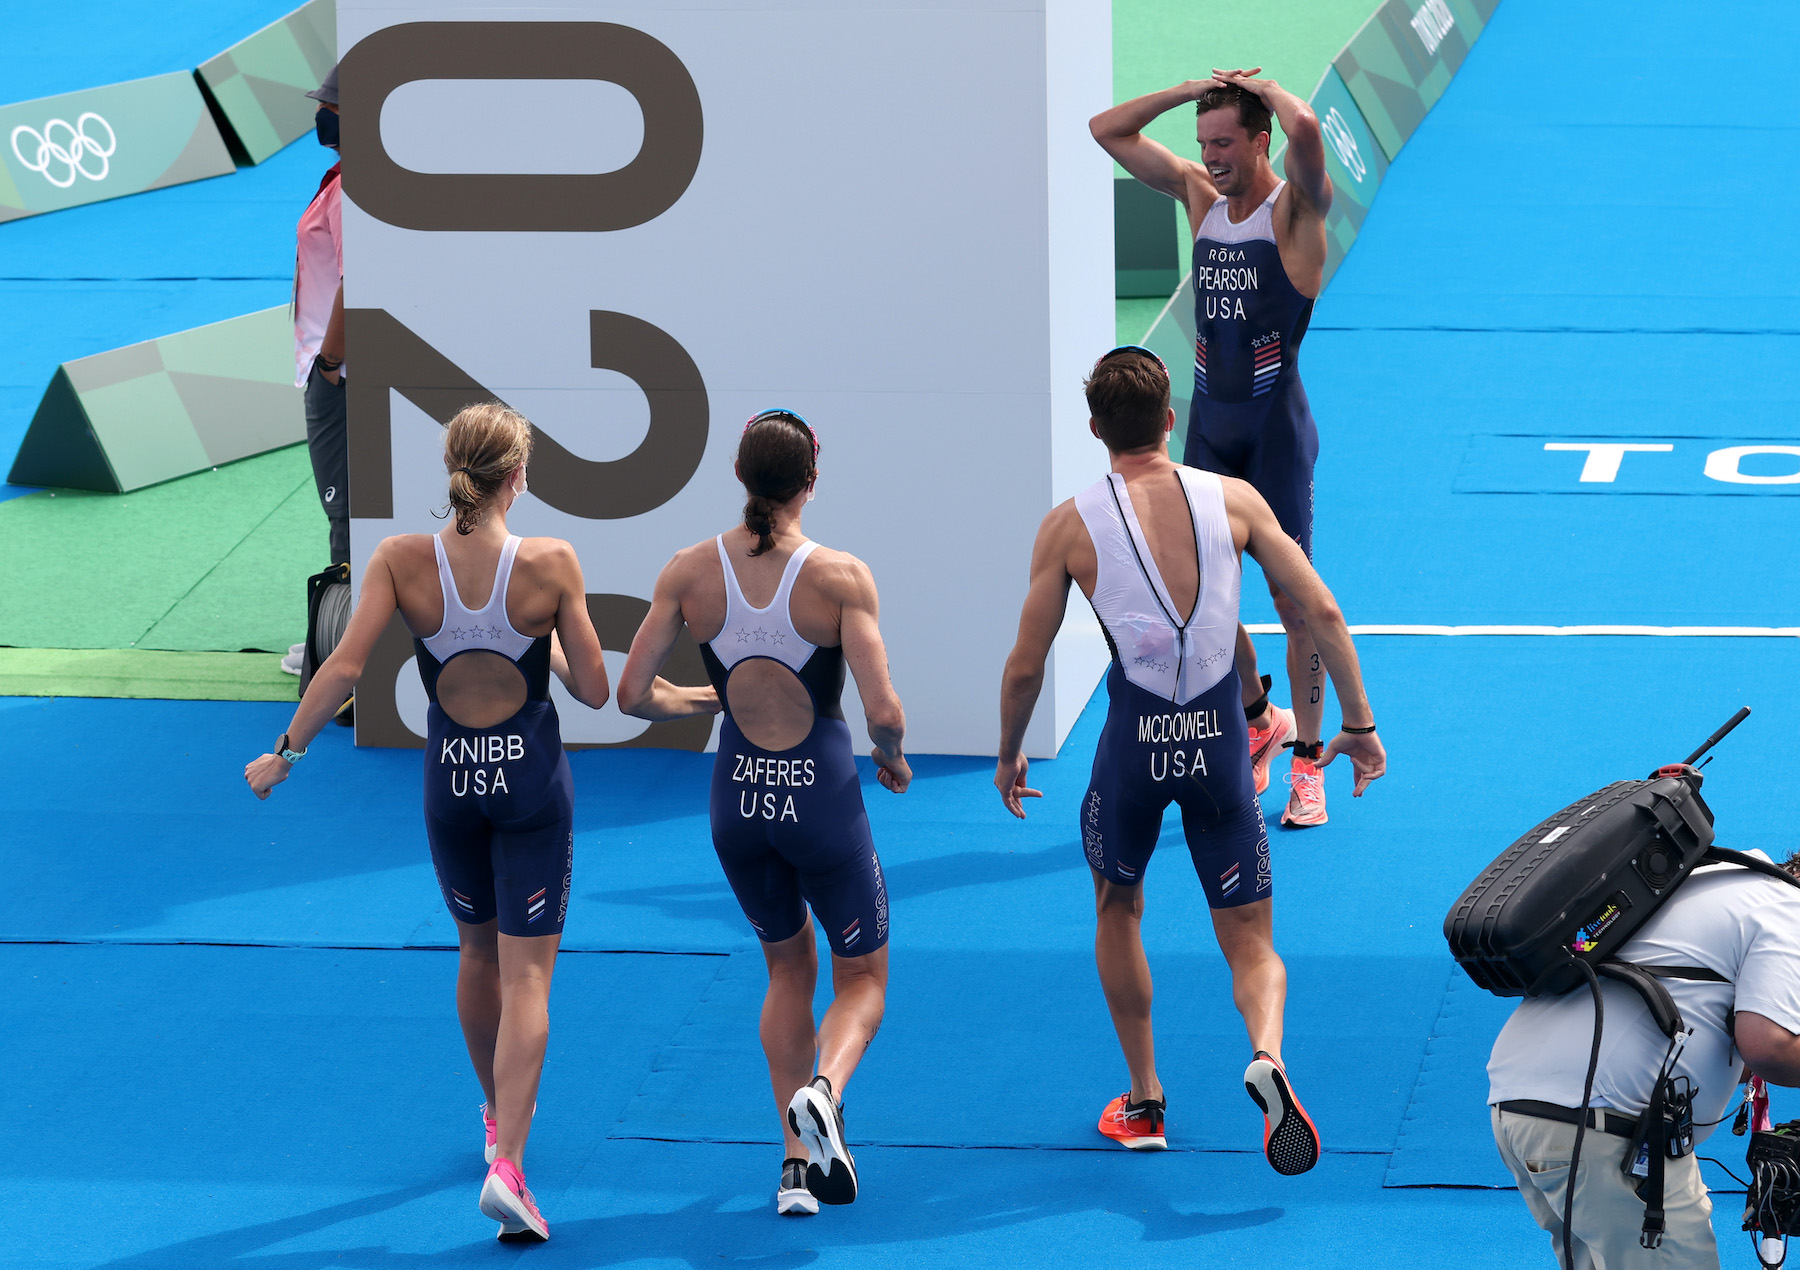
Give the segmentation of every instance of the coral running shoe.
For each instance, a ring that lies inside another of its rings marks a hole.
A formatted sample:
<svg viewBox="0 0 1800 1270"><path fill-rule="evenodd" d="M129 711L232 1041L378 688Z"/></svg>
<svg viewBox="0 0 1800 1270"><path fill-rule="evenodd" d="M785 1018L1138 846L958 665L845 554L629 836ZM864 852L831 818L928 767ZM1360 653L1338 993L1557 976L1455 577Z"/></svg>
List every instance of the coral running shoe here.
<svg viewBox="0 0 1800 1270"><path fill-rule="evenodd" d="M1322 1150L1317 1130L1293 1093L1280 1063L1263 1051L1258 1051L1244 1073L1246 1089L1265 1114L1264 1152L1271 1166L1282 1175L1296 1175L1308 1171L1316 1165Z"/></svg>
<svg viewBox="0 0 1800 1270"><path fill-rule="evenodd" d="M549 1240L549 1229L519 1171L510 1160L500 1156L490 1167L480 1195L479 1208L484 1215L500 1223L497 1239L510 1242L540 1242Z"/></svg>
<svg viewBox="0 0 1800 1270"><path fill-rule="evenodd" d="M497 1154L497 1122L491 1117L488 1106L484 1103L481 1108L481 1113L484 1125L485 1135L485 1162L491 1165L495 1162Z"/></svg>
<svg viewBox="0 0 1800 1270"><path fill-rule="evenodd" d="M1317 764L1296 755L1292 760L1290 773L1285 779L1292 789L1289 801L1280 818L1281 825L1304 827L1321 825L1327 822L1322 773Z"/></svg>
<svg viewBox="0 0 1800 1270"><path fill-rule="evenodd" d="M842 1103L835 1099L829 1079L819 1075L794 1094L788 1109L789 1126L807 1150L805 1185L808 1191L822 1203L837 1205L850 1204L856 1199L858 1184L854 1162L845 1142Z"/></svg>
<svg viewBox="0 0 1800 1270"><path fill-rule="evenodd" d="M783 1163L781 1179L776 1198L777 1213L781 1215L815 1215L819 1210L819 1201L806 1187L807 1160L800 1158L787 1158Z"/></svg>
<svg viewBox="0 0 1800 1270"><path fill-rule="evenodd" d="M1249 726L1249 745L1255 792L1260 796L1270 785L1270 765L1273 758L1283 747L1297 738L1297 728L1292 711L1271 705L1269 727L1260 729L1253 724Z"/></svg>
<svg viewBox="0 0 1800 1270"><path fill-rule="evenodd" d="M1098 1131L1132 1150L1166 1150L1164 1130L1165 1100L1147 1099L1137 1103L1131 1102L1128 1091L1109 1102L1098 1123Z"/></svg>

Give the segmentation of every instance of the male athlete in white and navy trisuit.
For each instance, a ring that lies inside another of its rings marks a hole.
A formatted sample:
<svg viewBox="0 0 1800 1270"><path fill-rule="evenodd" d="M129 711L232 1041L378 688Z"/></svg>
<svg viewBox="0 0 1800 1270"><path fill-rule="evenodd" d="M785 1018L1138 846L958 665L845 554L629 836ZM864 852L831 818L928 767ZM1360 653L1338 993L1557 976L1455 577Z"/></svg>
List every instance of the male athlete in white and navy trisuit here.
<svg viewBox="0 0 1800 1270"><path fill-rule="evenodd" d="M1320 126L1307 104L1269 80L1255 79L1258 69L1214 71L1211 79L1192 81L1118 105L1090 121L1093 137L1135 178L1183 203L1191 230L1196 336L1194 383L1182 461L1208 471L1245 479L1264 497L1284 531L1312 559L1313 471L1319 441L1297 366L1298 351L1322 284L1327 245L1325 220L1332 198ZM1266 679L1259 682L1254 646L1240 627L1235 648L1257 791L1267 788L1269 761L1282 746L1292 745L1291 795L1280 820L1287 825L1319 825L1327 820L1319 760L1325 669L1302 606L1270 576L1275 607L1288 637L1287 665L1293 697L1293 712L1269 705ZM1184 160L1140 132L1160 114L1193 100L1203 161ZM1269 159L1271 117L1278 119L1288 143L1284 158L1287 181L1276 178Z"/></svg>
<svg viewBox="0 0 1800 1270"><path fill-rule="evenodd" d="M902 751L905 713L890 680L873 577L861 560L807 540L800 521L817 479L818 442L809 424L793 412L772 409L751 418L739 443L736 468L748 496L741 521L724 533L678 553L657 580L650 611L634 640L618 689L621 710L650 720L681 717L693 707L656 674L684 626L696 638L724 711L711 789L711 836L728 882L763 946L770 978L759 1028L787 1147L775 1207L782 1214L815 1214L820 1204L851 1204L859 1190L855 1164L845 1141L841 1094L881 1022L887 981L888 897L862 797L852 740L840 703L848 668L860 692L880 785L904 794L912 775ZM813 1003L818 964L812 917L816 917L831 948L834 1000L815 1032Z"/></svg>
<svg viewBox="0 0 1800 1270"><path fill-rule="evenodd" d="M1269 844L1253 785L1232 652L1238 623L1241 551L1248 551L1305 615L1338 689L1345 726L1321 754L1325 765L1344 752L1356 768L1356 795L1386 770L1353 645L1333 598L1258 492L1242 481L1174 464L1166 442L1173 425L1167 370L1148 350L1127 347L1105 355L1086 383L1092 430L1111 452L1109 476L1049 513L1038 533L1017 643L1007 663L1002 687L1000 755L994 780L1009 811L1023 818L1022 798L1041 796L1027 786L1023 742L1072 581L1088 596L1114 656L1107 678L1109 710L1079 814L1083 846L1096 886L1098 971L1130 1073L1131 1088L1106 1106L1099 1131L1136 1150L1164 1148L1164 1092L1155 1071L1150 976L1139 934L1143 877L1170 802L1179 805L1188 846L1211 907L1214 929L1232 972L1234 1000L1245 1020L1253 1053L1245 1083L1265 1114L1264 1153L1280 1173L1311 1169L1320 1151L1317 1133L1290 1089L1280 1058L1286 971L1272 944Z"/></svg>

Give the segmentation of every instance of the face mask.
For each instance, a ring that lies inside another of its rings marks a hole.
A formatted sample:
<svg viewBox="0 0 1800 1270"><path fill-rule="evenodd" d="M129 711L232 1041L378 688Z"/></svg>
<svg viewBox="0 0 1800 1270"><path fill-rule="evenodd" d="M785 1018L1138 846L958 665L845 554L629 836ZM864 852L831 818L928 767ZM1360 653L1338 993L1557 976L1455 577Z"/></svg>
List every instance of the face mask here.
<svg viewBox="0 0 1800 1270"><path fill-rule="evenodd" d="M315 130L319 143L323 146L334 148L339 147L339 117L337 113L321 105L315 114Z"/></svg>

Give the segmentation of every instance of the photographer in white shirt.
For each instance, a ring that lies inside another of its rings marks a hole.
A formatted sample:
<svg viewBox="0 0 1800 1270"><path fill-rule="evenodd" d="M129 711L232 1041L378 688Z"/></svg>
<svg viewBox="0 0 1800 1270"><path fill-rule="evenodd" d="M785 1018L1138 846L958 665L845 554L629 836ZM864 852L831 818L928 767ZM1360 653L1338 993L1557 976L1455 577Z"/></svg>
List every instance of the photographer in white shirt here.
<svg viewBox="0 0 1800 1270"><path fill-rule="evenodd" d="M1747 1068L1775 1085L1800 1084L1800 889L1731 864L1697 869L1615 956L1645 966L1697 967L1716 972L1725 982L1661 978L1692 1034L1672 1074L1692 1081L1696 1146L1727 1116ZM1719 1266L1709 1198L1694 1154L1666 1161L1664 1204L1667 1226L1659 1250L1639 1246L1646 1205L1620 1167L1637 1119L1647 1107L1669 1043L1636 990L1610 979L1601 981L1605 1022L1573 1201L1570 1231L1574 1265L1563 1270L1677 1270ZM1591 993L1586 987L1562 996L1522 1000L1497 1039L1488 1064L1491 1116L1496 1143L1532 1214L1562 1260L1564 1200L1595 1021ZM1800 878L1800 852L1781 866Z"/></svg>

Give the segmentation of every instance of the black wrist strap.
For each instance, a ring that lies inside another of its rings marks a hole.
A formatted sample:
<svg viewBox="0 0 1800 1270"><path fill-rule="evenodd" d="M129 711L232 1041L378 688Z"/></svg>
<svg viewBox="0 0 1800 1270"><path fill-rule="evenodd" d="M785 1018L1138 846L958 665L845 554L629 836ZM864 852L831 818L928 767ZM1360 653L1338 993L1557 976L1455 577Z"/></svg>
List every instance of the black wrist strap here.
<svg viewBox="0 0 1800 1270"><path fill-rule="evenodd" d="M1340 730L1345 733L1356 735L1366 735L1376 733L1376 725L1372 724L1366 727L1354 727L1347 725L1343 725Z"/></svg>

